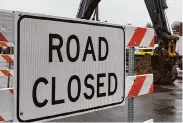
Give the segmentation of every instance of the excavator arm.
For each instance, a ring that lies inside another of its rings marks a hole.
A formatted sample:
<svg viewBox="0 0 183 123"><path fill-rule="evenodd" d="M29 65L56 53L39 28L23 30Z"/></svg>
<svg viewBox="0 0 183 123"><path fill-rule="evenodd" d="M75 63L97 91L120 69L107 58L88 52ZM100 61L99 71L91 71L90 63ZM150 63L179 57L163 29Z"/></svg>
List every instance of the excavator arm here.
<svg viewBox="0 0 183 123"><path fill-rule="evenodd" d="M98 5L101 0L81 0L80 6L76 17L82 19L90 19L94 11Z"/></svg>
<svg viewBox="0 0 183 123"><path fill-rule="evenodd" d="M173 35L166 16L166 11L165 11L168 7L166 3L166 0L144 0L146 6L149 13L149 15L152 21L153 27L154 27L157 39L157 41L159 44L159 45L155 50L153 55L151 59L152 59L152 65L151 63L153 69L154 79L155 83L169 83L174 81L176 77L175 77L177 73L172 69L175 67L173 67L176 63L177 58L176 49L176 42L179 38L178 37ZM90 19L93 13L101 0L81 0L80 6L78 11L77 18L84 19Z"/></svg>
<svg viewBox="0 0 183 123"><path fill-rule="evenodd" d="M168 7L166 3L166 0L145 0L145 3L147 8L153 24L156 28L158 31L156 32L159 33L158 30L159 31L160 30L163 31L159 34L163 33L170 34L171 32L170 33L170 28L168 27L167 18L166 20L166 15L165 11Z"/></svg>
<svg viewBox="0 0 183 123"><path fill-rule="evenodd" d="M166 42L164 43L168 45L168 41L169 40L178 40L174 37L172 37L171 32L171 30L169 26L165 11L168 7L166 3L166 0L144 0L148 11L150 16L158 38L163 40L167 40ZM102 0L81 0L81 1L78 12L76 17L82 19L90 19L93 13L100 2Z"/></svg>
<svg viewBox="0 0 183 123"><path fill-rule="evenodd" d="M164 46L164 47L168 52L169 57L176 57L176 42L179 38L176 36L172 35L171 27L169 25L168 20L166 16L166 11L165 11L168 7L166 3L166 0L145 0L145 3L149 13L151 19L157 36L159 41L161 40Z"/></svg>

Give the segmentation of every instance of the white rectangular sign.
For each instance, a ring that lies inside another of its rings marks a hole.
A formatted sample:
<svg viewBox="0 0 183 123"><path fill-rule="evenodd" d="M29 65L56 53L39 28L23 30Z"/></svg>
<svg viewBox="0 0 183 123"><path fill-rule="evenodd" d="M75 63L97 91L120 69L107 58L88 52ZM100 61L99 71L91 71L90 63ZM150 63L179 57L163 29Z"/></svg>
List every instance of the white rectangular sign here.
<svg viewBox="0 0 183 123"><path fill-rule="evenodd" d="M125 42L124 29L120 26L105 24L95 23L84 21L72 20L60 18L55 18L27 15L23 15L18 19L17 32L17 51L16 76L16 92L17 96L16 103L16 118L20 121L25 121L29 122L42 120L59 117L64 117L90 111L98 110L123 104L125 96L124 90L125 86Z"/></svg>

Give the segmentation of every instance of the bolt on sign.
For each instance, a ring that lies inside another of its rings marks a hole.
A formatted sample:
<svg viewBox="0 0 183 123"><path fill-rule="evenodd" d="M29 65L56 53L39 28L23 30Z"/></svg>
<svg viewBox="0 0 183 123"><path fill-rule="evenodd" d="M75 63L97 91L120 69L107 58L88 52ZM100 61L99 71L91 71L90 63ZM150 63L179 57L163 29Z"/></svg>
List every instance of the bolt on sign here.
<svg viewBox="0 0 183 123"><path fill-rule="evenodd" d="M37 15L22 14L17 17L17 23L16 60L15 64L16 68L15 81L15 91L16 95L15 106L15 119L18 121L25 121L29 122L38 121L44 121L52 119L66 117L88 112L99 110L121 105L124 105L125 92L124 94L125 82L125 42L124 29L120 26L95 22L61 18Z"/></svg>

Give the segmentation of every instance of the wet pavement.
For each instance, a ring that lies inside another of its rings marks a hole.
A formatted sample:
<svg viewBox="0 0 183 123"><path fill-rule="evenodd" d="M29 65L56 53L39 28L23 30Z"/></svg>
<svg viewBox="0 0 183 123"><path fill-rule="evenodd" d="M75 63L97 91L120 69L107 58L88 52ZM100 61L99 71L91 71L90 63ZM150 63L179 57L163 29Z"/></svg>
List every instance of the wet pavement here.
<svg viewBox="0 0 183 123"><path fill-rule="evenodd" d="M182 122L182 80L176 80L173 85L169 85L163 86L161 85L155 86L155 93L138 97L135 98L135 103L134 108L135 106L134 112L135 110L134 117L134 121L137 122L143 122L150 119L154 119L154 122ZM128 109L127 104L127 100L125 101L126 105L124 106L109 109L80 115L67 118L58 120L54 120L54 122L58 122L56 121L63 122L127 122L128 119L127 116Z"/></svg>

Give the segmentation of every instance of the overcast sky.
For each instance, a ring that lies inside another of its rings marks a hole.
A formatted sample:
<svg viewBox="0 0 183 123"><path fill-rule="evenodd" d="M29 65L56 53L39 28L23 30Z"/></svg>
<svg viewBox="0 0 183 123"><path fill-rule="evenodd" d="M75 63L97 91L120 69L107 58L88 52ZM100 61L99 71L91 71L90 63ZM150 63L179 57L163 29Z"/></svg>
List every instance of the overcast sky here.
<svg viewBox="0 0 183 123"><path fill-rule="evenodd" d="M130 23L135 26L144 26L147 22L151 22L145 5L144 0L101 0L100 7L99 5L100 11L100 20L103 21L107 21L111 23L114 23L124 25ZM75 18L77 13L80 1L81 0L0 0L0 9L12 10L16 11L16 10L20 11L29 12L39 13L66 17ZM167 5L168 3L169 8L167 11L167 15L171 23L176 20L181 21L182 21L182 0L167 0Z"/></svg>

